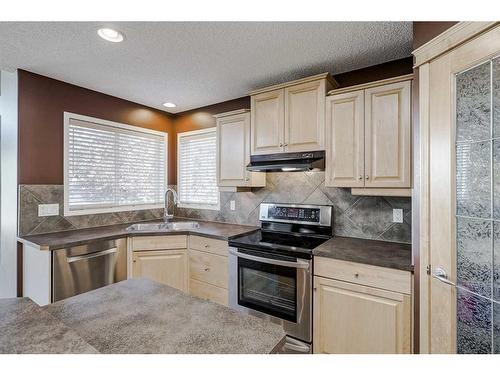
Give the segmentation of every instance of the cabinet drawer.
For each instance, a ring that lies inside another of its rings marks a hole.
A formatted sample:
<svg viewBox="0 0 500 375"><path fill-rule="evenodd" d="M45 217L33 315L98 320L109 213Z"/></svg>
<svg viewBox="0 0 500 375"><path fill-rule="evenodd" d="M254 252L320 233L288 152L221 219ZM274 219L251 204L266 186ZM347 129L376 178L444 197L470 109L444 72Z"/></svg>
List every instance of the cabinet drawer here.
<svg viewBox="0 0 500 375"><path fill-rule="evenodd" d="M190 294L197 297L215 302L225 306L229 305L228 304L228 290L193 279L190 279L189 282Z"/></svg>
<svg viewBox="0 0 500 375"><path fill-rule="evenodd" d="M190 249L189 252L189 272L190 278L205 282L222 288L228 288L228 258L221 256Z"/></svg>
<svg viewBox="0 0 500 375"><path fill-rule="evenodd" d="M200 250L202 251L220 255L224 256L228 256L228 245L227 241L218 240L199 236L191 235L189 241L190 249Z"/></svg>
<svg viewBox="0 0 500 375"><path fill-rule="evenodd" d="M169 236L147 236L135 237L131 238L133 251L142 250L154 250L177 249L183 249L187 248L187 236L183 235L173 235Z"/></svg>
<svg viewBox="0 0 500 375"><path fill-rule="evenodd" d="M411 294L411 272L381 267L362 264L321 257L314 257L314 275L354 283L407 294Z"/></svg>

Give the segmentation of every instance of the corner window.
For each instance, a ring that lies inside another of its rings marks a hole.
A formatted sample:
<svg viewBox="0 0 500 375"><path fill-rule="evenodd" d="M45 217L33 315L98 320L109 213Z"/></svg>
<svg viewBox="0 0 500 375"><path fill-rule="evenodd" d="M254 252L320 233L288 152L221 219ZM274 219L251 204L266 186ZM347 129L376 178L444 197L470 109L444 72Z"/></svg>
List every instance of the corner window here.
<svg viewBox="0 0 500 375"><path fill-rule="evenodd" d="M157 208L163 207L164 193L166 185L166 156L167 134L142 128L70 113L64 113L64 206L65 216Z"/></svg>
<svg viewBox="0 0 500 375"><path fill-rule="evenodd" d="M207 209L219 210L219 192L217 184L216 171L216 128L211 128L197 131L178 133L178 184L179 206L188 208Z"/></svg>

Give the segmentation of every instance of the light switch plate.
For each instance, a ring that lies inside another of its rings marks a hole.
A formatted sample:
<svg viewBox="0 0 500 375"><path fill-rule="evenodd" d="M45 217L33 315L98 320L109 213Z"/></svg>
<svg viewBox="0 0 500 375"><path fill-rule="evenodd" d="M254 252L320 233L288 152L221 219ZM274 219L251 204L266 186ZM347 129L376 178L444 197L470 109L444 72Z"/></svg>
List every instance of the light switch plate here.
<svg viewBox="0 0 500 375"><path fill-rule="evenodd" d="M235 202L236 201L232 200L230 202L230 210L235 210Z"/></svg>
<svg viewBox="0 0 500 375"><path fill-rule="evenodd" d="M403 223L403 209L393 209L393 222L396 223Z"/></svg>
<svg viewBox="0 0 500 375"><path fill-rule="evenodd" d="M50 216L57 216L59 213L59 204L39 204L38 207L38 215L39 217Z"/></svg>

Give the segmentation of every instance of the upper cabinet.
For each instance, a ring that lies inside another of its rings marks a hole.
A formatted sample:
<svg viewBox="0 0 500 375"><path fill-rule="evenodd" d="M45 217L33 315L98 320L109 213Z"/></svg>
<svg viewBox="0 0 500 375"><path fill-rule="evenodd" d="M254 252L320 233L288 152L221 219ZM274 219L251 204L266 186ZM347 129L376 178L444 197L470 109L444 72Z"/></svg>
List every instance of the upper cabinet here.
<svg viewBox="0 0 500 375"><path fill-rule="evenodd" d="M251 96L251 151L252 155L257 154L266 154L282 152L284 140L284 89L279 89Z"/></svg>
<svg viewBox="0 0 500 375"><path fill-rule="evenodd" d="M251 154L254 155L287 152L316 151L325 149L325 99L327 91L338 86L335 81L327 73L303 79L254 91L251 94Z"/></svg>
<svg viewBox="0 0 500 375"><path fill-rule="evenodd" d="M250 112L247 110L238 110L230 112L216 115L217 137L217 172L218 186L223 187L260 187L265 186L265 173L259 172L250 172L245 169L250 160Z"/></svg>
<svg viewBox="0 0 500 375"><path fill-rule="evenodd" d="M411 184L411 76L386 80L376 83L361 85L351 89L334 90L326 100L326 138L327 157L326 164L326 186L345 187L372 189L389 188L392 195L397 195L397 189L409 189ZM376 192L383 195L383 189Z"/></svg>

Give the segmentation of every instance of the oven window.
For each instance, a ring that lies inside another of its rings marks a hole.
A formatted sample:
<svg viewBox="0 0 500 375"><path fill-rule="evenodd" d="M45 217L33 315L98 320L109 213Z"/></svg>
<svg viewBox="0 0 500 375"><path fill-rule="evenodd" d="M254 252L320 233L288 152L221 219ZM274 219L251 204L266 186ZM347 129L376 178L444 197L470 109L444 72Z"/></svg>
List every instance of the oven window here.
<svg viewBox="0 0 500 375"><path fill-rule="evenodd" d="M238 290L238 304L292 322L296 322L297 318L297 270L294 268L272 265L256 261L238 258L238 277L239 281Z"/></svg>

